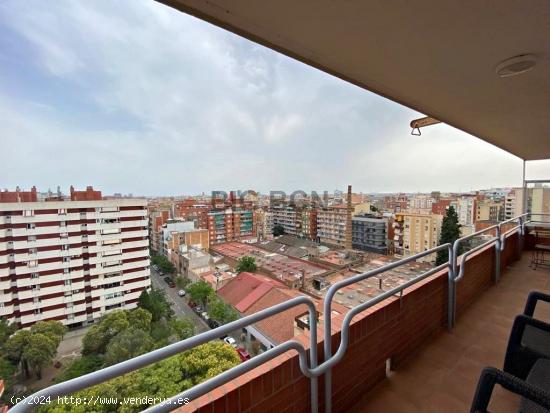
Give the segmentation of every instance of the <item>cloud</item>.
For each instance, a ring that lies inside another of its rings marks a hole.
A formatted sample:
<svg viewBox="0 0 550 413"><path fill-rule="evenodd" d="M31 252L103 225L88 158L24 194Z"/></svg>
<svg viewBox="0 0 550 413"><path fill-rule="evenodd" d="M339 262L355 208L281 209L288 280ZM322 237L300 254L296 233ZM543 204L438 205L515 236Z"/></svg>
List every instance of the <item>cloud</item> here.
<svg viewBox="0 0 550 413"><path fill-rule="evenodd" d="M4 186L49 187L92 184L108 193L113 192L159 195L235 189L332 190L352 183L355 189L364 191L467 190L486 186L519 184L522 166L517 158L448 126L434 126L418 138L410 137L408 123L417 113L161 4L143 0L97 0L92 2L64 0L54 2L6 0L0 4L0 40L0 56L7 65L0 65L0 135L6 154L0 168Z"/></svg>

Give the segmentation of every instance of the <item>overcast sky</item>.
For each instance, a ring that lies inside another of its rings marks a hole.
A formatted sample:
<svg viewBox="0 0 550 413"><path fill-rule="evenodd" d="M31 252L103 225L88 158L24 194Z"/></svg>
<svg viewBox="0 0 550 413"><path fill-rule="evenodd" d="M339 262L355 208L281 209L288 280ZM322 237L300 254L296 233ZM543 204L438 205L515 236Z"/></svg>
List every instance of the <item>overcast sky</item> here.
<svg viewBox="0 0 550 413"><path fill-rule="evenodd" d="M0 188L36 186L41 190L91 185L107 193L120 192L146 195L185 194L232 189L330 191L352 184L356 192L427 191L466 191L485 187L521 184L521 161L516 157L446 125L432 126L419 137L410 136L409 122L420 114L349 84L199 20L152 1L140 0L49 1L39 0L1 0L0 5ZM530 168L531 177L550 177L549 163Z"/></svg>

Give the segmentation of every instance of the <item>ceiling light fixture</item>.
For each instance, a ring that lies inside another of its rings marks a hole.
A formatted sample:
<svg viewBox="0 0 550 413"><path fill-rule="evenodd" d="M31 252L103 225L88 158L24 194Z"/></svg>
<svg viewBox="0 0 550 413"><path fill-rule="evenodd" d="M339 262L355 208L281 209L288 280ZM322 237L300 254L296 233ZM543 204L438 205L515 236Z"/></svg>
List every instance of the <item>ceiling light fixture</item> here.
<svg viewBox="0 0 550 413"><path fill-rule="evenodd" d="M526 72L530 70L535 66L539 59L535 55L529 54L523 54L505 60L500 63L496 66L495 71L498 76L502 78L518 75Z"/></svg>

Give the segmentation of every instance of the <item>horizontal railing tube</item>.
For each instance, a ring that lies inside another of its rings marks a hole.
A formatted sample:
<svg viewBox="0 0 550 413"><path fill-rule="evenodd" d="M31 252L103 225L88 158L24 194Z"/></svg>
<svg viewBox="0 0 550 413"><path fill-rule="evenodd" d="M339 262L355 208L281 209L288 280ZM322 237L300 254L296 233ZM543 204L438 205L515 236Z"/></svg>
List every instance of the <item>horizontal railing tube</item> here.
<svg viewBox="0 0 550 413"><path fill-rule="evenodd" d="M37 406L32 401L43 399L48 396L52 398L68 395L75 392L101 383L116 377L126 374L216 339L232 331L242 328L299 305L304 305L308 306L310 321L310 356L312 368L317 365L317 320L315 306L311 299L305 296L300 296L229 323L214 329L128 360L114 365L49 387L39 391L26 398L9 410L13 413L30 412ZM313 378L312 385L312 411L316 411L318 398L315 378ZM301 362L301 370L309 374L304 358ZM223 375L232 370L228 370L219 376ZM283 343L287 349L289 344ZM253 360L248 360L245 364Z"/></svg>

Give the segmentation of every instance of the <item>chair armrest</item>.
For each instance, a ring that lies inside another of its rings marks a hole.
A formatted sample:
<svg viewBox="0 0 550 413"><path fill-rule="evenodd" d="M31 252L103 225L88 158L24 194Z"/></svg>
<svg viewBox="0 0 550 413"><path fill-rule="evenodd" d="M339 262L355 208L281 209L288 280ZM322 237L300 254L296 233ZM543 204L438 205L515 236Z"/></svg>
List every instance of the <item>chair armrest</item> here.
<svg viewBox="0 0 550 413"><path fill-rule="evenodd" d="M533 317L536 306L538 301L544 301L550 303L550 295L537 291L533 291L529 293L528 297L523 314L528 316Z"/></svg>
<svg viewBox="0 0 550 413"><path fill-rule="evenodd" d="M486 413L495 384L499 384L507 390L530 400L546 409L550 409L550 393L543 390L520 379L512 375L491 367L488 367L483 370L480 376L470 412L475 413L481 412Z"/></svg>
<svg viewBox="0 0 550 413"><path fill-rule="evenodd" d="M550 334L550 324L541 321L524 315L517 315L514 321L510 335L506 352L504 366L504 371L524 380L531 368L538 358L544 357L545 355L522 345L522 341L526 325L529 325L537 329L542 330Z"/></svg>

